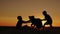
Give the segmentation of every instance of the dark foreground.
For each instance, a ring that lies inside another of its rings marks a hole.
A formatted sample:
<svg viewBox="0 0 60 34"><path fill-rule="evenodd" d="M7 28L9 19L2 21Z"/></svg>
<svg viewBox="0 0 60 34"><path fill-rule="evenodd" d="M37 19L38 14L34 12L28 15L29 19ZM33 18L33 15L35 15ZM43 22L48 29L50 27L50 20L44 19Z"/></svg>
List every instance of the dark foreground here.
<svg viewBox="0 0 60 34"><path fill-rule="evenodd" d="M16 27L8 27L2 26L4 27L0 26L0 34L60 34L60 27L55 27L52 29L51 29L48 27L46 27L45 30L41 29L43 30L39 30L28 27L24 27L20 30L17 30Z"/></svg>

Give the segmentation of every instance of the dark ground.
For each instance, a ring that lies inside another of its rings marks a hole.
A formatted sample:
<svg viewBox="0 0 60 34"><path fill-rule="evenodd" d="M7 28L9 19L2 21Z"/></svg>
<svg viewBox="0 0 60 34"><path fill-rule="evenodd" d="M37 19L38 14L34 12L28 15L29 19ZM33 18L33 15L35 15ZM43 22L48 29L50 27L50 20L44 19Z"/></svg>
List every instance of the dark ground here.
<svg viewBox="0 0 60 34"><path fill-rule="evenodd" d="M55 27L52 29L48 28L50 27L45 27L45 30L41 29L43 30L39 30L31 28L26 26L21 29L22 30L17 30L16 27L11 26L13 27L7 26L0 26L0 34L60 34L60 27Z"/></svg>

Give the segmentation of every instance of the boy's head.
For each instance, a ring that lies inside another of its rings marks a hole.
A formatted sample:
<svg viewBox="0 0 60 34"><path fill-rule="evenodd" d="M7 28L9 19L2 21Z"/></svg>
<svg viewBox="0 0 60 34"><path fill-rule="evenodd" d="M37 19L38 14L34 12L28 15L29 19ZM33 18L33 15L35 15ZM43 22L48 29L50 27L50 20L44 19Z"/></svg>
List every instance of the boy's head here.
<svg viewBox="0 0 60 34"><path fill-rule="evenodd" d="M29 19L34 19L34 16L29 16Z"/></svg>
<svg viewBox="0 0 60 34"><path fill-rule="evenodd" d="M43 11L43 15L46 15L48 13L45 11Z"/></svg>
<svg viewBox="0 0 60 34"><path fill-rule="evenodd" d="M17 17L18 20L22 20L22 17L20 16Z"/></svg>

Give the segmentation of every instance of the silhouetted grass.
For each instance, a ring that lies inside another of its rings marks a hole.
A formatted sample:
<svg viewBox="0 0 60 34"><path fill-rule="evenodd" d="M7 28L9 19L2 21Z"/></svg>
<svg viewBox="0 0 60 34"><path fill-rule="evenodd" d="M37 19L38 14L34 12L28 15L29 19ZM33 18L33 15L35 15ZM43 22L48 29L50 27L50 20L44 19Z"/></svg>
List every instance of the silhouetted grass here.
<svg viewBox="0 0 60 34"><path fill-rule="evenodd" d="M46 34L47 32L47 34L50 33L48 34L53 33L60 33L60 27L55 27L52 29L48 28L50 27L45 27L44 31L42 28L42 30L38 30L27 26L23 27L21 30L17 30L16 27L11 26L13 27L1 26L0 27L0 34L24 34L35 33L35 34L38 33Z"/></svg>

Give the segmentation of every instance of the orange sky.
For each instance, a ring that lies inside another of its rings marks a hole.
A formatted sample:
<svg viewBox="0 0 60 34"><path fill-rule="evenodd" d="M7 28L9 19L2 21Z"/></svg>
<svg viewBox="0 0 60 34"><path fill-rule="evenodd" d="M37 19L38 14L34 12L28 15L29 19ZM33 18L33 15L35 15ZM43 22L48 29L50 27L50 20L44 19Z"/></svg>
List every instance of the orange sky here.
<svg viewBox="0 0 60 34"><path fill-rule="evenodd" d="M60 0L0 0L0 26L15 26L17 22L17 19L16 19L18 15L22 16L23 20L28 20L29 19L28 16L33 15L38 18L43 19L44 17L42 13L44 9L45 10L46 10L48 14L52 17L53 21L53 26L60 26L60 20L59 22L60 18L59 20L60 16Z"/></svg>

